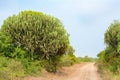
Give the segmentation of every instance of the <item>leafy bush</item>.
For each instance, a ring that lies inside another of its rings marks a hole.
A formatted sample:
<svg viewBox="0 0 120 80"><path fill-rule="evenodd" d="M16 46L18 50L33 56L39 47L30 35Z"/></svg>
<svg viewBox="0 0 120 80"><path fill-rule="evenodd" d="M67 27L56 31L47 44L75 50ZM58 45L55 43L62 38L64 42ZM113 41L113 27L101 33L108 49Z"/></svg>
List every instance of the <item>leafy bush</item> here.
<svg viewBox="0 0 120 80"><path fill-rule="evenodd" d="M42 61L37 61L39 60L34 61L30 61L27 59L23 59L21 60L20 60L23 65L24 71L25 71L25 75L40 75L41 73L42 68L43 69L44 62Z"/></svg>
<svg viewBox="0 0 120 80"><path fill-rule="evenodd" d="M23 65L22 66L21 62L13 60L14 59L10 59L5 57L0 57L0 79L5 80L12 80L17 77L21 77L24 76L24 72Z"/></svg>
<svg viewBox="0 0 120 80"><path fill-rule="evenodd" d="M105 33L104 40L107 46L109 46L115 49L117 48L118 42L118 35L120 32L120 22L118 21L114 21L114 23L112 23L106 31Z"/></svg>
<svg viewBox="0 0 120 80"><path fill-rule="evenodd" d="M105 48L104 52L100 53L99 54L98 56L100 61L104 62L109 64L109 68L112 72L116 73L114 72L118 72L117 71L120 67L120 62L119 64L120 58L119 46L120 40L119 41L120 37L119 34L120 36L120 22L119 21L115 21L115 22L111 24L105 33L105 37L104 40L106 44L106 48Z"/></svg>
<svg viewBox="0 0 120 80"><path fill-rule="evenodd" d="M4 56L11 57L11 53L13 52L14 48L12 44L11 45L11 41L10 37L5 35L4 33L0 32L0 56Z"/></svg>
<svg viewBox="0 0 120 80"><path fill-rule="evenodd" d="M98 54L98 60L99 68L101 71L102 72L106 72L104 73L103 74L103 75L112 76L112 77L106 79L111 80L118 80L114 78L114 75L120 75L119 68L120 70L120 23L119 21L115 21L115 22L111 24L105 33L104 41L105 41L106 46L105 50L104 50Z"/></svg>
<svg viewBox="0 0 120 80"><path fill-rule="evenodd" d="M7 18L4 22L1 28L1 32L5 34L6 36L10 37L10 50L12 45L14 49L11 49L15 51L10 52L12 51L8 50L7 56L12 57L21 58L25 57L30 59L33 60L39 60L43 59L47 60L47 61L52 64L49 64L55 67L57 66L57 62L54 63L54 66L52 62L57 61L59 57L60 56L66 53L69 46L69 37L67 33L59 19L56 18L52 16L44 14L41 12L25 11L23 11L18 14L19 15L14 15L10 17ZM48 68L47 69L49 72ZM57 70L52 70L55 71ZM4 50L3 48L2 50Z"/></svg>
<svg viewBox="0 0 120 80"><path fill-rule="evenodd" d="M6 35L10 36L12 40L12 44L15 46L22 48L29 52L31 56L31 58L34 58L34 55L37 55L39 59L40 58L44 58L49 59L51 55L52 56L58 54L56 55L61 55L65 53L68 45L69 45L68 35L65 30L61 22L56 18L52 16L47 15L40 12L27 11L23 11L17 15L13 15L13 16L7 18L4 22L2 26L1 31L5 33Z"/></svg>
<svg viewBox="0 0 120 80"><path fill-rule="evenodd" d="M24 56L28 53L24 50L20 48L16 47L13 45L10 37L5 35L3 32L0 32L0 56L5 56L11 58L23 58L27 56Z"/></svg>
<svg viewBox="0 0 120 80"><path fill-rule="evenodd" d="M59 66L68 66L72 65L76 63L79 63L79 60L74 54L75 51L72 46L69 46L67 52L67 53L62 56L61 57L59 62Z"/></svg>
<svg viewBox="0 0 120 80"><path fill-rule="evenodd" d="M110 66L112 69L112 65L106 64L108 63L104 63L100 64L102 63L97 63L98 69L98 71L101 75L102 80L119 80L120 78L119 74L120 76L120 69L118 73L117 71L117 74L114 74L114 73L110 71Z"/></svg>
<svg viewBox="0 0 120 80"><path fill-rule="evenodd" d="M46 61L34 61L32 62L27 59L21 59L23 60L19 59L12 59L4 57L0 57L0 79L3 80L13 80L18 77L23 77L29 75L40 75L41 73L42 68L43 70L44 62Z"/></svg>
<svg viewBox="0 0 120 80"><path fill-rule="evenodd" d="M60 60L60 65L63 66L70 66L76 63L79 63L80 62L78 58L72 53L68 53L70 54L63 55Z"/></svg>

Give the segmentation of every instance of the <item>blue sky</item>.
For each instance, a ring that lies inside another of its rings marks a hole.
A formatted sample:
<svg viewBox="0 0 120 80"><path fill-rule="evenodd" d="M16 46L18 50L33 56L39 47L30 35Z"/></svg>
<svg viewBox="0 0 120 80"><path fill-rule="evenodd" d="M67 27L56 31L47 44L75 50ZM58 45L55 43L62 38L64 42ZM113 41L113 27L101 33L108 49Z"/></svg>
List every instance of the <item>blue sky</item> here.
<svg viewBox="0 0 120 80"><path fill-rule="evenodd" d="M40 11L54 16L60 19L68 33L70 34L70 42L76 52L75 53L76 56L85 56L87 55L92 57L96 57L96 56L100 51L104 49L105 45L104 44L104 33L110 24L112 22L115 20L120 20L120 0L1 0L0 3L0 25L2 25L3 21L9 16L14 14L18 14L20 11L27 10Z"/></svg>

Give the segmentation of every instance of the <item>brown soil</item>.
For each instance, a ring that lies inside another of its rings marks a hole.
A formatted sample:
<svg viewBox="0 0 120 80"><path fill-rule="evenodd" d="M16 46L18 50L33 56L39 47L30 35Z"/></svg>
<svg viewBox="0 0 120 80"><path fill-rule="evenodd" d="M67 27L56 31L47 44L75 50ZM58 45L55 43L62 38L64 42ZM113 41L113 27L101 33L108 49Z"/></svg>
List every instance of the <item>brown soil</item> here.
<svg viewBox="0 0 120 80"><path fill-rule="evenodd" d="M97 71L97 69L95 65L95 63L79 63L81 64L76 64L72 66L68 67L64 67L60 69L57 73L49 73L45 71L43 73L41 77L27 77L23 80L101 80L99 75Z"/></svg>

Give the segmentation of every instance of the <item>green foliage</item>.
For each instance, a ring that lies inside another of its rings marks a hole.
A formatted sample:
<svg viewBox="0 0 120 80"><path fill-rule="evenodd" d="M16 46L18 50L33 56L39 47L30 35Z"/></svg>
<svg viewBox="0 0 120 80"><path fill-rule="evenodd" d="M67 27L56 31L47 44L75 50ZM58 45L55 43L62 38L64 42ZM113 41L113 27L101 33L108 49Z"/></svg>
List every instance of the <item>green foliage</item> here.
<svg viewBox="0 0 120 80"><path fill-rule="evenodd" d="M40 75L43 68L44 62L42 61L37 61L39 60L34 61L30 61L27 59L21 59L23 60L18 60L22 63L23 67L24 71L25 71L25 75Z"/></svg>
<svg viewBox="0 0 120 80"><path fill-rule="evenodd" d="M27 59L13 59L4 57L0 57L0 79L3 80L13 80L18 77L23 77L29 75L40 75L41 73L42 68L43 70L43 66L45 62L43 61L34 61L32 62Z"/></svg>
<svg viewBox="0 0 120 80"><path fill-rule="evenodd" d="M12 57L18 59L16 58L24 59L25 55L26 52L20 48L16 47L18 48L15 48L13 53L11 55Z"/></svg>
<svg viewBox="0 0 120 80"><path fill-rule="evenodd" d="M119 80L120 79L120 75L119 77L120 73L114 74L112 73L114 72L112 72L108 69L113 68L112 65L107 66L109 65L108 64L104 62L105 63L97 63L98 69L98 71L101 75L102 80Z"/></svg>
<svg viewBox="0 0 120 80"><path fill-rule="evenodd" d="M111 24L105 33L104 42L105 40L106 46L105 50L104 50L98 54L98 62L99 70L100 68L101 72L106 72L101 74L107 75L105 74L112 73L113 76L115 74L120 74L119 72L120 70L120 23L119 21L115 21L115 22ZM112 79L108 78L109 80L113 80L113 77ZM112 75L110 74L108 74L110 75Z"/></svg>
<svg viewBox="0 0 120 80"><path fill-rule="evenodd" d="M28 75L39 75L44 67L48 72L56 72L57 69L65 64L70 65L79 62L78 58L77 58L73 55L74 51L74 49L70 46L69 41L69 36L64 28L64 27L60 21L60 20L52 16L44 14L40 12L27 11L23 11L17 15L13 15L13 16L7 18L4 22L0 30L0 79L5 80L13 80L18 77L22 77Z"/></svg>
<svg viewBox="0 0 120 80"><path fill-rule="evenodd" d="M23 50L20 48L14 46L11 42L11 41L10 37L5 35L4 33L0 32L0 56L5 56L11 58L24 58L27 52Z"/></svg>
<svg viewBox="0 0 120 80"><path fill-rule="evenodd" d="M1 32L0 33L0 56L6 56L4 57L0 57L0 79L7 80L12 79L16 77L20 77L24 75L40 74L40 73L42 69L43 63L41 62L42 60L41 61L37 60L39 61L30 61L29 57L27 55L28 53L24 50L20 48L16 47L15 47L11 44L11 40L9 36L7 36Z"/></svg>
<svg viewBox="0 0 120 80"><path fill-rule="evenodd" d="M29 54L32 60L37 58L37 59L41 58L46 59L44 58L48 59L52 56L57 55L61 55L65 53L69 44L68 35L65 30L61 22L56 18L52 16L47 15L40 12L27 11L23 11L17 15L12 15L14 16L9 17L5 20L3 25L2 26L1 31L5 33L7 35L12 39L12 44L17 47L19 47L29 52Z"/></svg>
<svg viewBox="0 0 120 80"><path fill-rule="evenodd" d="M69 45L69 37L60 20L52 16L44 14L42 12L24 11L23 11L18 14L19 15L14 15L7 18L2 25L0 33L2 33L2 36L0 35L1 40L0 41L0 49L1 55L3 55L10 58L21 59L25 59L26 57L29 61L42 60L46 60L48 64L48 65L46 68L46 70L51 72L51 71L55 72L56 71L59 60L59 56L61 56L66 53L67 53ZM28 67L27 67L28 70L29 68L30 73L34 71L31 70L36 67L34 66L32 66L32 69ZM32 65L33 64L32 62L29 66ZM26 62L25 66L26 65L28 66ZM34 65L36 65L35 63ZM6 51L7 50L9 51ZM54 70L51 70L52 69Z"/></svg>
<svg viewBox="0 0 120 80"><path fill-rule="evenodd" d="M15 61L15 60L4 57L0 57L0 79L3 80L12 80L17 77L21 77L24 76L24 71L22 63L18 61Z"/></svg>
<svg viewBox="0 0 120 80"><path fill-rule="evenodd" d="M13 52L13 45L11 44L11 40L9 36L7 36L1 32L0 33L0 56L4 56L2 55L6 56L11 57L11 53Z"/></svg>
<svg viewBox="0 0 120 80"><path fill-rule="evenodd" d="M67 52L67 54L63 55L60 59L60 64L58 65L65 66L69 66L79 62L78 58L74 55L75 50L74 50L72 46L69 46Z"/></svg>
<svg viewBox="0 0 120 80"><path fill-rule="evenodd" d="M79 57L79 61L82 62L92 62L96 60L96 58L92 58L88 56L83 56L85 57Z"/></svg>
<svg viewBox="0 0 120 80"><path fill-rule="evenodd" d="M79 63L79 59L72 53L68 53L68 54L62 56L60 60L60 65L63 66L70 66L76 63Z"/></svg>
<svg viewBox="0 0 120 80"><path fill-rule="evenodd" d="M66 54L62 55L62 56L56 56L51 58L51 59L48 60L46 60L46 62L45 62L45 67L47 69L47 71L49 71L49 72L56 72L56 69L58 69L59 67L62 67L62 66L69 66L79 62L79 59L73 54L75 50L73 48L72 46L69 46ZM57 64L57 66L53 66ZM54 59L52 60L52 59ZM51 65L52 64L52 65Z"/></svg>
<svg viewBox="0 0 120 80"><path fill-rule="evenodd" d="M119 41L118 38L118 34L120 34L120 22L119 21L115 21L115 22L111 24L105 33L105 35L104 40L107 45L108 46L109 46L116 49Z"/></svg>
<svg viewBox="0 0 120 80"><path fill-rule="evenodd" d="M55 56L51 57L48 61L47 59L46 62L44 66L47 71L50 72L56 72L56 70L60 67L59 64L60 60L60 56Z"/></svg>
<svg viewBox="0 0 120 80"><path fill-rule="evenodd" d="M101 51L97 56L99 57L99 62L105 62L105 50Z"/></svg>

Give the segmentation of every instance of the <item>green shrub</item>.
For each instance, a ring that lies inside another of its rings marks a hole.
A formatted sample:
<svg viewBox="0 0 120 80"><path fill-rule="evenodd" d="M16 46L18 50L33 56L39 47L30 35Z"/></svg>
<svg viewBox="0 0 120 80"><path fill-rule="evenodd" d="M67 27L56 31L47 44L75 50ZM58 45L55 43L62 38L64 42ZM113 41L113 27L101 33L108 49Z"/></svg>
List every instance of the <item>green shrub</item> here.
<svg viewBox="0 0 120 80"><path fill-rule="evenodd" d="M20 60L23 65L24 70L26 75L37 75L41 74L41 72L43 68L43 63L45 62L41 61L37 61L39 60L34 61L30 61L27 59L23 59L21 60Z"/></svg>
<svg viewBox="0 0 120 80"><path fill-rule="evenodd" d="M0 80L14 80L15 78L22 77L30 75L34 76L32 75L40 75L42 70L44 66L45 61L39 61L37 60L32 62L27 59L13 59L4 57L0 57Z"/></svg>
<svg viewBox="0 0 120 80"><path fill-rule="evenodd" d="M56 18L52 16L47 15L40 12L27 11L23 11L17 15L13 15L13 16L7 18L4 22L1 28L2 33L3 32L7 35L12 39L12 44L16 46L24 49L30 52L29 56L30 54L33 59L35 54L36 56L37 54L38 58L45 58L49 59L51 55L61 55L65 53L68 45L69 45L68 35L65 30L61 22Z"/></svg>
<svg viewBox="0 0 120 80"><path fill-rule="evenodd" d="M9 76L9 74L2 70L0 70L0 79L3 80L11 80Z"/></svg>
<svg viewBox="0 0 120 80"><path fill-rule="evenodd" d="M74 54L70 53L69 54L63 55L60 60L60 65L63 66L70 66L76 63L79 63L80 62L78 58L77 57L76 58Z"/></svg>
<svg viewBox="0 0 120 80"><path fill-rule="evenodd" d="M52 66L56 67L57 66L57 62L54 63L54 66L53 63L52 62L57 61L58 56L60 56L66 53L69 46L69 37L67 33L59 19L56 18L52 16L44 14L42 12L24 11L23 11L18 14L19 15L14 15L10 17L7 18L4 22L1 28L1 32L5 34L5 35L10 37L11 40L10 41L11 44L14 48L11 54L10 49L7 54L8 58L9 56L9 55L13 57L18 58L24 57L29 58L34 61L35 60L39 60L43 59L48 60L50 66ZM47 69L49 72L48 68ZM57 70L52 70L55 71Z"/></svg>
<svg viewBox="0 0 120 80"><path fill-rule="evenodd" d="M3 80L10 80L9 74L4 70L8 67L9 63L9 60L8 59L4 57L0 57L0 79Z"/></svg>
<svg viewBox="0 0 120 80"><path fill-rule="evenodd" d="M4 56L11 57L11 56L12 51L13 53L14 47L11 43L11 41L10 37L5 35L5 34L0 31L0 56Z"/></svg>
<svg viewBox="0 0 120 80"><path fill-rule="evenodd" d="M20 48L16 47L18 48L15 48L13 53L11 54L12 58L14 58L19 59L17 58L23 59L27 56L24 55L27 54L25 51Z"/></svg>
<svg viewBox="0 0 120 80"><path fill-rule="evenodd" d="M44 68L49 72L56 72L56 71L60 66L59 67L60 56L55 56L51 57L49 60L45 60L44 64Z"/></svg>
<svg viewBox="0 0 120 80"><path fill-rule="evenodd" d="M119 69L117 73L112 73L114 72L109 69L115 67L111 65L110 65L107 63L97 63L98 69L99 74L100 73L102 80L119 80L120 78L119 74L120 76L120 71ZM114 69L113 68L113 70L114 70Z"/></svg>
<svg viewBox="0 0 120 80"><path fill-rule="evenodd" d="M13 45L10 37L5 35L3 32L0 32L0 56L3 56L11 58L23 58L27 56L26 54L28 53L24 50L20 48L16 47Z"/></svg>
<svg viewBox="0 0 120 80"><path fill-rule="evenodd" d="M21 62L13 60L10 61L12 62L10 62L6 71L9 73L11 78L14 79L15 77L19 77L24 76L24 72L23 65L22 66Z"/></svg>
<svg viewBox="0 0 120 80"><path fill-rule="evenodd" d="M11 59L4 57L0 57L0 79L7 80L12 80L17 77L21 77L24 76L24 72L23 65L22 66L21 62Z"/></svg>
<svg viewBox="0 0 120 80"><path fill-rule="evenodd" d="M106 31L105 34L104 39L106 46L105 50L104 50L98 54L98 57L99 71L100 69L103 74L101 75L107 76L103 78L106 80L120 80L117 78L120 78L115 76L120 75L119 68L120 70L120 22L118 21L114 21L116 22L112 23ZM110 77L107 77L108 76Z"/></svg>

